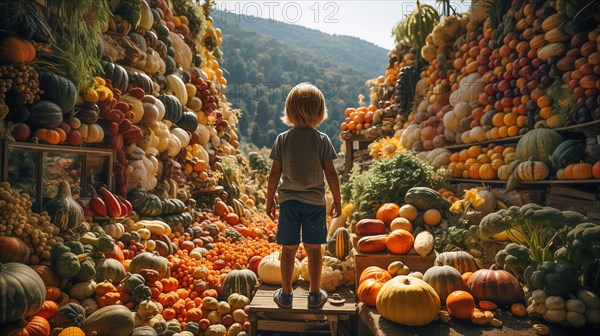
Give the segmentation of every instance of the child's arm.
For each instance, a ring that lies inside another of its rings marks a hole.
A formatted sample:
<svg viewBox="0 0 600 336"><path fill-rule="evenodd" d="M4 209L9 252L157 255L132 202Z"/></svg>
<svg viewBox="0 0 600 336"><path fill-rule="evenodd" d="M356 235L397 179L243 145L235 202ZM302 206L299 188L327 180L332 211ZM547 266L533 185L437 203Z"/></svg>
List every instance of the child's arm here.
<svg viewBox="0 0 600 336"><path fill-rule="evenodd" d="M325 176L327 181L333 197L332 211L332 215L334 218L341 215L341 197L339 181L338 176L332 161L326 161L324 165Z"/></svg>
<svg viewBox="0 0 600 336"><path fill-rule="evenodd" d="M275 219L276 211L275 193L281 177L282 173L281 162L273 160L268 179L268 187L266 201L266 209L267 213L271 219Z"/></svg>

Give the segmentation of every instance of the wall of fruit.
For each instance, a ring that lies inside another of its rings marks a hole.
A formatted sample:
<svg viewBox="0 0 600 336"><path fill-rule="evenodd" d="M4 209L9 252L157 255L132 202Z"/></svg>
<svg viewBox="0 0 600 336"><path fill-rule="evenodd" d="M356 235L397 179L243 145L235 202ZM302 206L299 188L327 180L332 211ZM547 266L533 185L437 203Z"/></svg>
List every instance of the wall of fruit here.
<svg viewBox="0 0 600 336"><path fill-rule="evenodd" d="M4 335L143 335L246 335L249 331L248 306L260 274L262 278L280 282L274 239L275 223L257 211L263 204L268 164L260 153L243 154L238 150L237 129L241 111L232 108L226 97L227 82L221 68L221 33L209 17L213 1L198 2L189 0L39 1L0 1L0 133L3 141L49 145L58 148L110 149L114 151L114 190L108 186L92 191L92 198L83 200L74 192L75 180L56 176L54 195L39 213L32 211L32 200L26 190L4 181L0 185L0 332ZM341 261L332 257L326 268L334 288L342 282Z"/></svg>
<svg viewBox="0 0 600 336"><path fill-rule="evenodd" d="M433 7L420 3L392 30L398 46L389 52L389 64L384 75L366 82L371 92L370 100L346 109L346 120L341 124L342 140L370 143L364 152L344 153L356 162L343 189L345 205L343 215L329 226L333 238L346 229L356 249L358 299L388 320L410 326L466 320L474 324L502 328L503 318L527 318L535 322L532 331L545 336L555 325L580 327L598 324L598 261L592 252L584 263L582 253L598 243L588 243L586 237L597 237L600 227L579 213L541 205L544 199L534 197L535 192L508 192L532 182L545 183L556 180L589 182L591 199L597 204L597 186L600 176L599 136L600 132L600 68L599 64L600 20L597 2L516 0L512 1L473 1L469 11L440 17ZM507 187L499 189L485 188L492 183ZM572 184L573 189L584 190L581 184ZM419 314L411 314L417 305Z"/></svg>

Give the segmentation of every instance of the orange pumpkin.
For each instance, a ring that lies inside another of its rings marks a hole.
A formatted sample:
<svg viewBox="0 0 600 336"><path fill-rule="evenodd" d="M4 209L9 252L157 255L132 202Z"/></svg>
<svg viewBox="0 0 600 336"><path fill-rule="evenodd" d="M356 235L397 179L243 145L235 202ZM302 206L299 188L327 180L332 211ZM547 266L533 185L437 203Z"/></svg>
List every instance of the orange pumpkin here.
<svg viewBox="0 0 600 336"><path fill-rule="evenodd" d="M55 145L59 143L60 141L60 135L56 130L40 128L35 133L35 135L40 141Z"/></svg>
<svg viewBox="0 0 600 336"><path fill-rule="evenodd" d="M55 315L59 308L57 303L53 301L50 301L46 300L42 305L41 309L37 313L36 315L42 317L46 319L49 319Z"/></svg>
<svg viewBox="0 0 600 336"><path fill-rule="evenodd" d="M573 179L588 179L592 178L592 170L593 166L588 163L583 162L574 164L573 165L571 173Z"/></svg>
<svg viewBox="0 0 600 336"><path fill-rule="evenodd" d="M475 303L474 299L472 295L466 291L461 290L457 290L449 294L446 300L446 306L449 314L457 318L462 319L469 319L473 313L475 308Z"/></svg>
<svg viewBox="0 0 600 336"><path fill-rule="evenodd" d="M593 165L592 170L592 176L597 179L600 179L600 161L598 161Z"/></svg>
<svg viewBox="0 0 600 336"><path fill-rule="evenodd" d="M42 280L46 286L51 286L58 287L60 283L60 280L57 274L49 266L43 265L33 265L29 267L31 267L42 279Z"/></svg>
<svg viewBox="0 0 600 336"><path fill-rule="evenodd" d="M376 218L383 221L385 224L389 226L393 219L399 216L399 211L400 207L397 204L393 203L386 203L382 205L381 205L376 214Z"/></svg>
<svg viewBox="0 0 600 336"><path fill-rule="evenodd" d="M406 254L413 247L414 239L413 235L409 232L403 229L399 229L393 231L389 234L386 242L386 246L389 251L396 254Z"/></svg>
<svg viewBox="0 0 600 336"><path fill-rule="evenodd" d="M481 179L488 180L492 180L497 178L497 173L496 171L490 163L484 163L479 169L479 175Z"/></svg>
<svg viewBox="0 0 600 336"><path fill-rule="evenodd" d="M359 284L363 282L368 279L377 279L382 282L386 282L390 280L392 277L390 273L386 270L380 267L376 266L369 266L362 271L360 276L359 279Z"/></svg>
<svg viewBox="0 0 600 336"><path fill-rule="evenodd" d="M371 278L360 283L360 284L357 290L357 296L359 300L369 306L374 307L376 306L376 302L377 296L380 290L385 282L375 278Z"/></svg>
<svg viewBox="0 0 600 336"><path fill-rule="evenodd" d="M48 336L50 333L50 325L47 319L40 316L34 316L26 320L23 319L14 323L10 324L0 325L0 334L4 336Z"/></svg>
<svg viewBox="0 0 600 336"><path fill-rule="evenodd" d="M58 287L52 286L47 286L46 289L46 300L52 301L56 301L57 300L61 297L63 293L62 292Z"/></svg>
<svg viewBox="0 0 600 336"><path fill-rule="evenodd" d="M36 52L35 48L31 42L19 36L13 35L4 37L0 41L0 62L4 63L11 64L19 62L24 62L24 63L32 61L36 57Z"/></svg>
<svg viewBox="0 0 600 336"><path fill-rule="evenodd" d="M428 209L423 215L423 219L426 224L434 226L439 224L441 221L442 217L440 212L436 209Z"/></svg>
<svg viewBox="0 0 600 336"><path fill-rule="evenodd" d="M463 280L465 283L466 284L469 279L473 274L473 272L466 272L461 275L461 276Z"/></svg>

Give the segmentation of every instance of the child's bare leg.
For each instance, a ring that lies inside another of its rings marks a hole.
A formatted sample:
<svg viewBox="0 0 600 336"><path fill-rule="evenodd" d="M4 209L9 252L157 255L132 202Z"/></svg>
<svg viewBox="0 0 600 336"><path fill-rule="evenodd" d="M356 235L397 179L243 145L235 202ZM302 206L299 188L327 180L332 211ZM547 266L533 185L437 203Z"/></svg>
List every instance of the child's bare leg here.
<svg viewBox="0 0 600 336"><path fill-rule="evenodd" d="M292 294L292 277L296 259L296 255L299 245L283 245L280 264L281 265L282 291L285 294Z"/></svg>
<svg viewBox="0 0 600 336"><path fill-rule="evenodd" d="M320 291L320 282L322 267L323 258L322 253L322 249L320 244L304 244L308 259L308 264L309 278L310 284L309 291L315 293Z"/></svg>

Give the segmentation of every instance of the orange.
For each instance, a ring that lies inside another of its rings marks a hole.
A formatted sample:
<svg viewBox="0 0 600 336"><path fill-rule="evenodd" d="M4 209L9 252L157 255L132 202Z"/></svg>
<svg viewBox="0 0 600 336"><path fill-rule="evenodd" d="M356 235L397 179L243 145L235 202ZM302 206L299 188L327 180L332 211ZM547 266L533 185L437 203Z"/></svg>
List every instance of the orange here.
<svg viewBox="0 0 600 336"><path fill-rule="evenodd" d="M498 127L503 126L504 124L504 119L505 113L503 112L498 112L493 116L492 121L493 126Z"/></svg>
<svg viewBox="0 0 600 336"><path fill-rule="evenodd" d="M476 158L482 153L482 149L480 145L475 145L477 146L473 146L469 147L468 152L468 157L472 158Z"/></svg>

